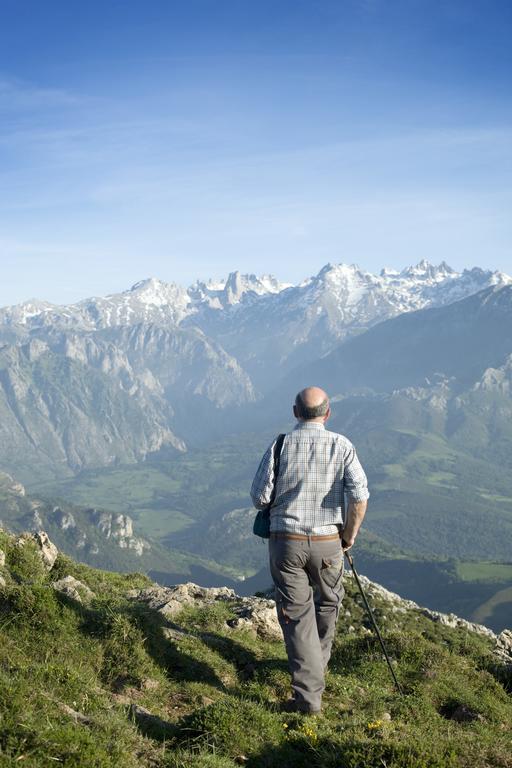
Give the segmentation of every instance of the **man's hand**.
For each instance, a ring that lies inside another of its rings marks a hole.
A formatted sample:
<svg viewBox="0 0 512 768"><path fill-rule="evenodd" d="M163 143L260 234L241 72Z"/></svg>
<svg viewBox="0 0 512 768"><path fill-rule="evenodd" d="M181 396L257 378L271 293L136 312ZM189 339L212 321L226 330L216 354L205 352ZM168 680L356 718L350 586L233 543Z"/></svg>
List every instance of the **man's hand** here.
<svg viewBox="0 0 512 768"><path fill-rule="evenodd" d="M344 551L348 550L353 546L366 512L367 505L367 501L349 501L347 513L347 521L342 533L342 546Z"/></svg>

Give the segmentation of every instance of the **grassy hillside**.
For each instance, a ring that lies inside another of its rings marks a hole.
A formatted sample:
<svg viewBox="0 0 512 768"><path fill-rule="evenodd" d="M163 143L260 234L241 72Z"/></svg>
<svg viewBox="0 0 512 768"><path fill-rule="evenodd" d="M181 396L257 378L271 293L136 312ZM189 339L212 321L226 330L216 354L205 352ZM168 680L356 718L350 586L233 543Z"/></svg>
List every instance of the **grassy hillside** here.
<svg viewBox="0 0 512 768"><path fill-rule="evenodd" d="M50 572L44 569L34 545L16 546L13 539L0 532L0 548L6 553L6 564L0 570L6 585L0 588L0 765L134 768L141 766L156 768L227 768L242 764L254 768L420 768L511 767L512 702L506 689L512 681L492 655L492 640L435 623L416 610L393 610L391 604L374 596L373 604L406 696L400 698L394 690L379 647L370 632L351 579L346 579L347 595L335 642L322 715L306 718L280 711L290 689L282 642L265 639L227 624L235 615L236 600L218 600L202 606L189 606L167 621L127 592L148 585L146 577L102 572L76 563L60 554ZM55 591L51 583L71 574L95 593L80 603Z"/></svg>

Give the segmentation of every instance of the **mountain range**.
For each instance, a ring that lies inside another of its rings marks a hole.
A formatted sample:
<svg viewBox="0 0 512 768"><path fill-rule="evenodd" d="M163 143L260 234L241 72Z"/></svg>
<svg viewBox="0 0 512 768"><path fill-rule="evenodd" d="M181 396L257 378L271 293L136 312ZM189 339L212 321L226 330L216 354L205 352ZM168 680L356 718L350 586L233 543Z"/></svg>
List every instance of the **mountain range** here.
<svg viewBox="0 0 512 768"><path fill-rule="evenodd" d="M459 273L443 263L436 267L424 261L399 273L385 269L377 276L350 265L326 265L318 274L295 286L281 283L271 276L231 274L224 282L198 282L187 289L153 279L141 281L127 291L102 298L92 298L65 307L34 300L0 310L0 411L1 431L0 466L27 481L25 463L59 477L84 468L140 460L165 446L184 451L189 441L223 431L226 411L260 400L294 369L311 363L329 367L340 344L389 319L422 309L447 306L492 287L493 291L512 283L509 276L476 268Z"/></svg>
<svg viewBox="0 0 512 768"><path fill-rule="evenodd" d="M372 494L367 530L386 559L426 557L509 562L512 527L512 280L508 275L476 268L457 273L444 262L436 266L423 261L400 272L384 269L377 276L352 265L329 265L295 286L266 276L231 274L227 280L199 282L187 288L149 278L121 293L62 306L35 300L0 310L0 469L26 485L29 493L132 516L136 536L194 558L211 559L241 577L252 577L264 566L264 554L251 540L248 486L260 455L277 430L290 428L290 406L297 389L315 382L329 391L333 405L332 427L353 439L369 475ZM94 525L94 519L77 512L82 526ZM155 567L176 571L163 557ZM54 524L50 506L46 526ZM404 582L392 586L406 593Z"/></svg>

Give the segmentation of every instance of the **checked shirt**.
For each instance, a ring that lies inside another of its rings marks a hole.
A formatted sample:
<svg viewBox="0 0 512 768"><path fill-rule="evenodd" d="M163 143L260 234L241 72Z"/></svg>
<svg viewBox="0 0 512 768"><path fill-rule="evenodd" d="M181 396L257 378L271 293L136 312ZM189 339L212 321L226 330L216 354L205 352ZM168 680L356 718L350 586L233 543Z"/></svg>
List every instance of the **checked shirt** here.
<svg viewBox="0 0 512 768"><path fill-rule="evenodd" d="M369 496L366 476L351 442L342 435L326 430L323 424L318 422L299 422L293 431L285 436L280 461L280 466L276 489L276 497L271 509L271 532L280 532L322 535L336 533L345 522L344 497L356 501L365 501ZM251 497L255 507L261 510L269 504L274 481L274 441L269 447L262 458L251 487Z"/></svg>

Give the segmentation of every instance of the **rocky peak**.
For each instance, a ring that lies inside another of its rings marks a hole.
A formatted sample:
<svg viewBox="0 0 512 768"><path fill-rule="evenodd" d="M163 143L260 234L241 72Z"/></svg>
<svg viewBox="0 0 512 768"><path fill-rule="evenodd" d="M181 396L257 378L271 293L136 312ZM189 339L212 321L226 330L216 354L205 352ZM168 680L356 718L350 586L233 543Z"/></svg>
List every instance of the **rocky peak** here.
<svg viewBox="0 0 512 768"><path fill-rule="evenodd" d="M4 472L0 472L0 491L14 496L23 497L27 494L24 486L19 482L15 480L12 476Z"/></svg>
<svg viewBox="0 0 512 768"><path fill-rule="evenodd" d="M385 278L395 278L399 276L400 272L397 270L387 267L385 267L380 270L379 276Z"/></svg>
<svg viewBox="0 0 512 768"><path fill-rule="evenodd" d="M423 281L428 280L440 281L449 277L456 276L459 274L443 260L439 265L435 265L425 259L421 259L416 265L407 267L400 272L400 277L405 278L410 278Z"/></svg>
<svg viewBox="0 0 512 768"><path fill-rule="evenodd" d="M134 284L129 291L124 292L121 296L130 298L131 297L142 303L161 307L174 303L178 303L186 306L188 302L187 291L176 283L167 283L154 278L149 278L141 281ZM118 298L119 294L113 296L113 298Z"/></svg>
<svg viewBox="0 0 512 768"><path fill-rule="evenodd" d="M480 380L474 386L475 391L497 392L508 396L512 390L512 355L508 355L503 365L496 368L489 368L485 370Z"/></svg>
<svg viewBox="0 0 512 768"><path fill-rule="evenodd" d="M133 520L127 515L94 509L90 509L89 512L94 523L101 532L105 538L114 540L121 549L129 549L134 551L137 555L141 556L145 551L151 549L149 544L145 539L134 536L133 525Z"/></svg>
<svg viewBox="0 0 512 768"><path fill-rule="evenodd" d="M0 308L0 324L15 325L25 325L31 318L36 318L51 310L56 309L56 305L43 301L34 298L16 305Z"/></svg>
<svg viewBox="0 0 512 768"><path fill-rule="evenodd" d="M292 284L279 282L273 275L242 274L239 270L229 273L227 280L201 282L197 282L189 288L189 294L198 310L203 304L213 309L223 309L239 304L246 295L262 296L272 294L277 294L289 287Z"/></svg>
<svg viewBox="0 0 512 768"><path fill-rule="evenodd" d="M226 296L227 303L232 304L237 303L241 298L243 294L243 284L241 275L239 271L235 271L229 275L228 279L227 279L224 291Z"/></svg>

